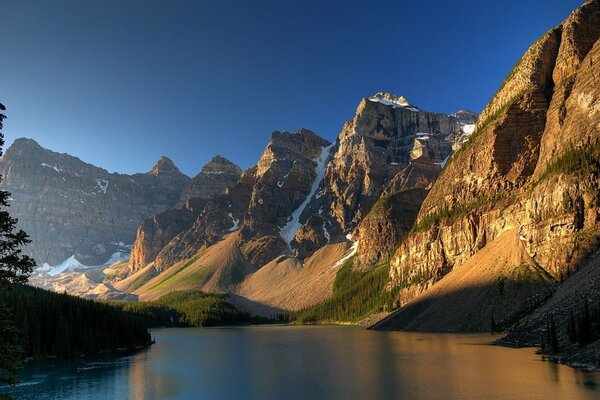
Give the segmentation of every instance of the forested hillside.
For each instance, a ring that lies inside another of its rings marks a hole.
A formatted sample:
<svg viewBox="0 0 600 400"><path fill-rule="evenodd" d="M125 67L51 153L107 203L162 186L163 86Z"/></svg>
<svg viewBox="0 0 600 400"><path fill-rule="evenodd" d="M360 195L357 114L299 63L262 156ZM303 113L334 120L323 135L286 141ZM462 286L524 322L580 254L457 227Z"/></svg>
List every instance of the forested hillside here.
<svg viewBox="0 0 600 400"><path fill-rule="evenodd" d="M229 325L257 322L250 314L239 310L227 301L227 294L209 294L191 290L185 291L173 292L163 296L157 300L142 302L117 302L111 303L127 312L133 313L142 318L152 327L181 326L190 326L195 327Z"/></svg>
<svg viewBox="0 0 600 400"><path fill-rule="evenodd" d="M132 349L151 344L151 338L145 321L132 313L110 305L80 298L66 294L60 294L24 285L5 285L0 287L0 303L8 304L12 310L11 316L22 335L23 356L37 358L52 356L63 358L81 355L89 355L125 349Z"/></svg>

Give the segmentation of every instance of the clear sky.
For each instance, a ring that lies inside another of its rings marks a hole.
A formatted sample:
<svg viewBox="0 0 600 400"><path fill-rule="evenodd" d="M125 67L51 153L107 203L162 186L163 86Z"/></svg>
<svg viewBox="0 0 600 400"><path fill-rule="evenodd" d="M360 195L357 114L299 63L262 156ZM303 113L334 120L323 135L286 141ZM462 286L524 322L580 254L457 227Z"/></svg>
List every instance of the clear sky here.
<svg viewBox="0 0 600 400"><path fill-rule="evenodd" d="M51 150L69 153L111 171L127 173L147 171L162 154L172 158L184 173L194 176L214 154L221 154L245 168L255 163L274 129L295 131L303 126L332 141L346 120L351 118L360 99L382 90L404 96L423 110L451 113L463 107L480 112L516 61L534 40L567 17L583 1L561 0L455 1L303 1L217 0L213 1L3 0L0 9L0 99L7 107L4 133L8 144L18 137L30 137Z"/></svg>

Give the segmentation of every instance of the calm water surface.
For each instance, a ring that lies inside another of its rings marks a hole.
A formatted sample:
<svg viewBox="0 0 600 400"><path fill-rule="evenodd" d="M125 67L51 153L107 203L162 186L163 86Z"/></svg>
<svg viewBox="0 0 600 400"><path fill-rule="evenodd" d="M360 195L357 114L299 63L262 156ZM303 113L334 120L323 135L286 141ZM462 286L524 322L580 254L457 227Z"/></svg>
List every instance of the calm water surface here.
<svg viewBox="0 0 600 400"><path fill-rule="evenodd" d="M148 350L128 357L93 361L34 365L29 365L22 375L23 383L14 395L19 399L312 399L600 399L600 374L584 372L542 361L531 349L511 349L488 345L495 337L490 335L460 335L376 332L350 327L316 327L265 326L261 327L204 329L163 329L152 331L157 343Z"/></svg>

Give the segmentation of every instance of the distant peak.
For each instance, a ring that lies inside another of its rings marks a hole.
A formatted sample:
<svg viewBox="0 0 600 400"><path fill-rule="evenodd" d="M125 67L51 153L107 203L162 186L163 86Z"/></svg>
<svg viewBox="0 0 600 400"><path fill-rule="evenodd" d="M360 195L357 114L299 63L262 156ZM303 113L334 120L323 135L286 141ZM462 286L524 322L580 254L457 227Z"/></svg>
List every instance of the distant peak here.
<svg viewBox="0 0 600 400"><path fill-rule="evenodd" d="M216 155L202 168L201 173L207 174L216 173L226 173L241 174L242 171L240 167L226 158L219 155Z"/></svg>
<svg viewBox="0 0 600 400"><path fill-rule="evenodd" d="M169 174L181 174L180 170L176 166L171 159L165 156L161 156L161 157L155 164L150 172L150 175Z"/></svg>
<svg viewBox="0 0 600 400"><path fill-rule="evenodd" d="M474 124L477 120L479 114L473 111L463 109L451 114L450 115L458 119L461 123L466 124Z"/></svg>
<svg viewBox="0 0 600 400"><path fill-rule="evenodd" d="M5 157L10 158L16 155L27 154L38 154L41 152L45 152L49 151L39 145L35 140L27 138L19 138L14 140L12 144L8 147L5 153ZM2 153L0 151L0 156Z"/></svg>
<svg viewBox="0 0 600 400"><path fill-rule="evenodd" d="M397 96L391 93L387 92L380 92L368 98L369 101L381 103L388 106L392 106L395 108L400 108L400 107L409 109L412 111L420 111L410 103L405 97L401 96Z"/></svg>
<svg viewBox="0 0 600 400"><path fill-rule="evenodd" d="M32 139L22 137L24 138L19 138L14 140L13 144L10 146L21 147L30 147L41 148L41 147L38 142Z"/></svg>
<svg viewBox="0 0 600 400"><path fill-rule="evenodd" d="M312 131L304 128L302 128L297 131L292 133L288 131L274 131L271 136L270 145L285 145L285 143L289 143L293 142L300 143L298 142L309 143L315 143L320 146L324 147L330 144L330 142L323 138L322 138Z"/></svg>

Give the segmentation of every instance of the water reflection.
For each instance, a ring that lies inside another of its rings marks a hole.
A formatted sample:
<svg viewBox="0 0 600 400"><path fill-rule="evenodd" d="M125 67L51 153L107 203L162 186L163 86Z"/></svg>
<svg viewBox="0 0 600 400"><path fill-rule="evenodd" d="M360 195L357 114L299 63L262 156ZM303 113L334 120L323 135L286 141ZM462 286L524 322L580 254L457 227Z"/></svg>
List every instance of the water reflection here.
<svg viewBox="0 0 600 400"><path fill-rule="evenodd" d="M512 349L488 345L495 338L490 335L443 335L388 332L375 332L349 327L255 327L222 329L166 329L153 331L158 343L145 352L116 360L103 360L85 363L83 371L75 372L80 363L29 366L24 376L25 384L18 389L17 398L54 399L204 399L378 399L382 398L457 399L591 399L600 397L600 375L540 361L532 349Z"/></svg>

